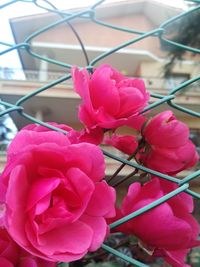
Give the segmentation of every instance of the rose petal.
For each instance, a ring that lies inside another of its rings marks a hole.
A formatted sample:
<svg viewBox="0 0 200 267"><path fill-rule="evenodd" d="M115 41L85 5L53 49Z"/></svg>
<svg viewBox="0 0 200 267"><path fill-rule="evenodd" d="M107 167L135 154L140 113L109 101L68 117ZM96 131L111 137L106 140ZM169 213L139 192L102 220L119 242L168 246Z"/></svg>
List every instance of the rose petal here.
<svg viewBox="0 0 200 267"><path fill-rule="evenodd" d="M108 186L106 182L100 182L95 184L95 189L92 196L87 208L86 212L88 215L97 216L111 217L115 216L115 212L114 205L116 198L115 189L110 186Z"/></svg>
<svg viewBox="0 0 200 267"><path fill-rule="evenodd" d="M47 132L48 130L48 132L55 131L47 127L41 125L35 124L30 124L26 126L22 129L24 130L28 130L38 132ZM48 122L46 123L50 125L50 126L54 126L58 128L66 131L67 132L71 131L73 129L69 126L64 124L60 124L53 122Z"/></svg>
<svg viewBox="0 0 200 267"><path fill-rule="evenodd" d="M102 106L105 108L106 112L113 116L117 114L119 110L120 106L120 102L119 93L116 87L116 83L112 76L113 76L113 70L110 66L104 65L101 66L95 70L90 81L90 91L91 101L93 105L93 107L97 110ZM117 75L115 70L115 76Z"/></svg>
<svg viewBox="0 0 200 267"><path fill-rule="evenodd" d="M183 209L186 211L190 213L192 213L192 212L194 208L193 199L189 194L183 192L179 194L168 200L168 203L170 203L170 206L174 207L174 205L178 206L178 211L179 209ZM160 184L165 195L166 194L167 194L174 190L178 188L178 185L173 182L160 178L159 177Z"/></svg>
<svg viewBox="0 0 200 267"><path fill-rule="evenodd" d="M37 267L38 266L35 260L29 257L30 258L25 258L21 260L19 267Z"/></svg>
<svg viewBox="0 0 200 267"><path fill-rule="evenodd" d="M60 179L58 178L45 178L36 181L32 184L31 189L29 193L27 205L27 211L31 209L35 205L37 204L36 208L37 206L36 214L40 214L41 213L48 208L49 203L50 199L49 199L49 195L55 188L57 188L60 183ZM47 201L40 201L45 198L45 199ZM46 198L45 197L48 197L48 198Z"/></svg>
<svg viewBox="0 0 200 267"><path fill-rule="evenodd" d="M138 114L138 112L143 110L147 103L147 100L144 94L136 87L126 87L126 85L123 86L125 87L119 88L120 102L120 116L123 117L128 117L133 114Z"/></svg>
<svg viewBox="0 0 200 267"><path fill-rule="evenodd" d="M19 165L14 168L10 175L10 177L9 184L6 196L6 202L8 207L7 218L7 223L6 227L10 235L15 237L14 240L19 244L23 246L27 246L28 242L26 236L24 232L24 223L26 216L27 215L23 212L26 210L27 198L28 188L27 173L25 167ZM24 185L22 186L18 186L18 187L15 185Z"/></svg>
<svg viewBox="0 0 200 267"><path fill-rule="evenodd" d="M104 140L105 144L108 144L113 146L123 152L129 155L133 154L136 149L138 145L138 143L136 139L136 136L130 135L121 135L113 134L112 137L106 137Z"/></svg>
<svg viewBox="0 0 200 267"><path fill-rule="evenodd" d="M32 244L43 256L48 255L47 259L51 259L59 261L62 260L55 255L59 254L63 254L64 261L72 260L70 255L68 259L68 253L70 254L74 254L74 261L76 258L76 254L82 254L82 253L86 254L92 242L93 232L90 227L86 224L79 221L74 222L74 223L63 226L39 236L37 241L34 233L33 228L29 222L27 222L26 227L26 233L29 240Z"/></svg>
<svg viewBox="0 0 200 267"><path fill-rule="evenodd" d="M107 230L107 226L108 227L106 222L104 218L100 217L96 217L85 215L81 217L81 220L91 227L91 228L93 231L93 237L92 242L89 248L89 251L94 251L98 249L102 244L106 236L108 228Z"/></svg>
<svg viewBox="0 0 200 267"><path fill-rule="evenodd" d="M83 99L84 105L85 103L90 111L94 109L93 108L91 104L90 97L89 85L89 81L90 77L88 71L84 69L81 72L77 67L73 67L72 70L72 76L74 84L75 90L81 97Z"/></svg>
<svg viewBox="0 0 200 267"><path fill-rule="evenodd" d="M149 144L156 146L167 148L179 147L185 144L189 138L189 128L185 124L180 121L176 119L172 112L169 110L162 112L152 118L145 128L144 130L144 134L145 138Z"/></svg>
<svg viewBox="0 0 200 267"><path fill-rule="evenodd" d="M102 142L104 133L103 134L103 129L99 127L96 127L92 129L85 129L80 131L76 131L72 130L68 135L69 139L70 139L71 143L76 143L85 142L94 144L98 145Z"/></svg>
<svg viewBox="0 0 200 267"><path fill-rule="evenodd" d="M105 175L105 164L103 154L101 150L97 147L91 144L85 143L82 143L78 144L70 145L67 150L65 154L65 157L68 163L71 167L74 167L79 166L79 169L86 173L88 177L94 181L99 181L103 179Z"/></svg>
<svg viewBox="0 0 200 267"><path fill-rule="evenodd" d="M0 257L0 262L2 267L15 267L10 261L3 257Z"/></svg>
<svg viewBox="0 0 200 267"><path fill-rule="evenodd" d="M18 133L9 146L8 151L8 156L11 154L19 153L25 149L27 149L29 145L36 145L48 143L55 143L60 146L68 146L70 143L67 137L67 136L62 133L54 131L40 132L36 132L28 130L23 130L19 132Z"/></svg>
<svg viewBox="0 0 200 267"><path fill-rule="evenodd" d="M85 173L81 172L80 169L76 168L70 168L66 174L66 175L68 178L68 180L71 184L73 188L73 192L74 190L78 195L79 196L81 201L81 205L79 209L73 211L73 214L76 214L76 217L74 217L74 220L81 216L82 214L85 210L88 204L95 189L94 185L89 177L86 176Z"/></svg>
<svg viewBox="0 0 200 267"><path fill-rule="evenodd" d="M167 251L166 252L166 256L164 258L166 261L167 262L173 266L174 267L189 267L191 266L185 263L187 253L189 252L189 249L183 249L183 250Z"/></svg>

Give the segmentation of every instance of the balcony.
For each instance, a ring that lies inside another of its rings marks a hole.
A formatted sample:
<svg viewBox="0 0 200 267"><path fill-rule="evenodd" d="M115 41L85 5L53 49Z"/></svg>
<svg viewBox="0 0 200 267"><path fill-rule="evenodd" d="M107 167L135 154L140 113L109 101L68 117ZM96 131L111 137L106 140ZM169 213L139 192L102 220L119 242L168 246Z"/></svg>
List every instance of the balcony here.
<svg viewBox="0 0 200 267"><path fill-rule="evenodd" d="M14 80L21 81L40 82L49 82L57 79L68 73L60 72L52 72L40 71L30 70L16 69L2 68L4 69L0 69L0 79L6 81L10 81Z"/></svg>
<svg viewBox="0 0 200 267"><path fill-rule="evenodd" d="M0 80L3 81L23 81L37 83L47 83L56 80L69 73L69 71L63 72L40 71L30 70L16 69L2 68L4 69L0 69ZM166 90L166 92L168 92L172 89L179 84L176 80L171 79L167 79L152 77L142 77L148 89L151 90L156 91L154 92L161 91ZM190 91L197 92L199 92L199 88L200 88L198 83L197 83L190 85ZM70 81L69 79L68 84L72 84L71 79ZM184 92L187 91L185 88Z"/></svg>

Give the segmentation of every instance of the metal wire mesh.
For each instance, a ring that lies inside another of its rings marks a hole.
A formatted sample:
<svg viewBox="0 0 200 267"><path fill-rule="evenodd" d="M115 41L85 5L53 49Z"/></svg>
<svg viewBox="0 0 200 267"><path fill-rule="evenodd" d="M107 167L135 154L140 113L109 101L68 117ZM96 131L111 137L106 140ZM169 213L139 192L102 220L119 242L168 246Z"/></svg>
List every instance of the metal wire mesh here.
<svg viewBox="0 0 200 267"><path fill-rule="evenodd" d="M31 5L35 5L48 11L59 15L60 19L34 32L25 39L22 43L14 44L7 43L0 41L0 43L5 49L0 54L0 56L15 50L24 50L30 57L34 57L40 60L61 66L69 70L72 66L69 64L46 57L40 55L33 51L32 42L35 37L61 24L66 23L70 26L70 22L78 18L84 18L84 19L108 28L112 30L122 31L138 35L138 37L134 38L115 47L93 59L89 62L85 49L81 41L80 43L82 50L85 55L87 63L86 69L91 70L96 63L108 56L130 45L149 37L158 38L162 43L198 54L200 53L199 49L187 46L167 39L164 36L166 29L170 24L183 17L199 9L200 9L200 1L195 1L198 5L162 23L159 27L148 32L144 32L133 29L125 28L100 21L96 17L96 8L105 1L99 1L91 7L71 13L67 13L59 10L47 0L41 1L47 5L43 6L36 0L11 0L0 6L0 10L10 5L14 5L17 2L27 2ZM178 194L184 191L195 198L200 199L200 194L197 193L189 189L190 182L195 179L200 175L200 170L196 171L180 180L179 179L153 170L121 158L114 155L108 152L103 151L106 156L137 169L142 171L176 183L179 187L175 190L146 206L119 220L111 224L110 229L114 228L139 215L157 206ZM31 123L36 123L50 128L54 130L62 132L66 134L66 132L64 131L37 119L24 111L23 104L31 98L38 95L38 94L51 88L58 84L71 78L71 74L66 74L60 78L49 83L39 88L24 96L19 98L15 104L3 101L0 102L6 109L0 113L0 117L7 113L16 112L21 116L27 119ZM177 104L174 101L179 93L187 87L189 90L191 85L200 79L200 75L182 83L170 91L165 95L151 93L151 95L155 100L154 102L146 107L143 112L151 110L165 103L166 104L186 114L200 118L200 113ZM103 243L102 248L108 252L113 254L136 266L142 267L147 265L135 259L129 257Z"/></svg>

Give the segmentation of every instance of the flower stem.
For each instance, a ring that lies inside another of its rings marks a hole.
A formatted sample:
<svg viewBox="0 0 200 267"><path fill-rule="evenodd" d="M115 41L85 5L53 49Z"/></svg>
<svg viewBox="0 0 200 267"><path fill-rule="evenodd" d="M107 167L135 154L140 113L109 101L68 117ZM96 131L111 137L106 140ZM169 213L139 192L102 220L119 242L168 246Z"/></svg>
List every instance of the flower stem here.
<svg viewBox="0 0 200 267"><path fill-rule="evenodd" d="M140 149L145 145L145 142L143 138L139 141L139 142L138 146L134 153L127 158L128 162L129 161L134 158L135 158ZM118 174L126 165L125 163L122 163L120 166L114 173L107 181L107 183L109 183L110 185L110 183ZM136 171L134 169L133 173ZM130 174L132 176L133 174ZM128 174L128 179L129 177L129 176Z"/></svg>
<svg viewBox="0 0 200 267"><path fill-rule="evenodd" d="M138 173L138 169L136 169L133 171L128 175L124 177L124 178L113 185L111 186L116 187L120 185L120 184L127 180L131 177Z"/></svg>
<svg viewBox="0 0 200 267"><path fill-rule="evenodd" d="M114 173L107 181L109 183L117 176L120 171L124 168L126 164L124 163L123 162L120 166ZM134 159L135 154L134 152L134 154L129 156L129 157L126 159L130 161L133 157Z"/></svg>

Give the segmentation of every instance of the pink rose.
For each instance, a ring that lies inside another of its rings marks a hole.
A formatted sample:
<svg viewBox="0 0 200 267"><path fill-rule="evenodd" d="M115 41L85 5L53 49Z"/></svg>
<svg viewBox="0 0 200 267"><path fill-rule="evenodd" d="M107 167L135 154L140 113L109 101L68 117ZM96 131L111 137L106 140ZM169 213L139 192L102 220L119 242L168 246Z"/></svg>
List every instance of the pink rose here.
<svg viewBox="0 0 200 267"><path fill-rule="evenodd" d="M147 144L146 150L141 152L140 158L142 162L148 167L161 172L171 174L175 174L183 170L194 166L198 162L199 158L197 152L193 143L189 139L189 130L187 126L176 118L171 111L164 111L151 119L144 129L143 136Z"/></svg>
<svg viewBox="0 0 200 267"><path fill-rule="evenodd" d="M114 134L110 137L105 137L104 142L106 144L111 145L126 154L131 155L134 153L138 145L138 142L136 136L130 135L124 135Z"/></svg>
<svg viewBox="0 0 200 267"><path fill-rule="evenodd" d="M95 69L93 74L90 75L86 69L79 70L75 66L72 71L72 76L74 83L75 90L80 96L83 102L79 109L79 119L89 128L99 126L107 129L116 128L122 125L130 125L139 129L145 120L146 119L138 114L144 109L149 99L149 94L146 90L143 80L134 78L129 78L124 76L115 69L108 65L102 65Z"/></svg>
<svg viewBox="0 0 200 267"><path fill-rule="evenodd" d="M152 252L154 256L161 256L174 267L183 267L185 257L190 248L200 245L200 241L197 240L199 232L199 226L196 220L192 217L191 213L193 207L192 198L188 195L184 202L184 192L182 195L177 196L162 204L136 217L124 224L118 227L118 230L128 234L132 234L136 236L140 239L143 247ZM142 186L140 183L133 183L129 188L128 193L125 197L118 213L118 217L125 216L149 204L165 195L169 188L174 188L174 185L170 185L168 184L164 191L159 178L154 178ZM187 204L188 197L190 198Z"/></svg>
<svg viewBox="0 0 200 267"><path fill-rule="evenodd" d="M20 131L10 145L8 153L9 158L5 168L0 179L0 200L6 204L5 226L10 235L20 246L33 255L52 261L62 261L67 262L76 260L81 258L89 251L93 251L100 247L108 232L108 227L105 218L115 216L115 191L102 180L105 175L105 164L103 155L101 151L97 146L87 143L71 144L67 136L61 133L49 130L45 131L34 131L34 127L31 126Z"/></svg>
<svg viewBox="0 0 200 267"><path fill-rule="evenodd" d="M8 234L6 230L2 228L0 228L0 262L2 267L16 267L14 266L23 267L56 267L56 263L51 262L37 258L29 254L19 247L11 238Z"/></svg>

